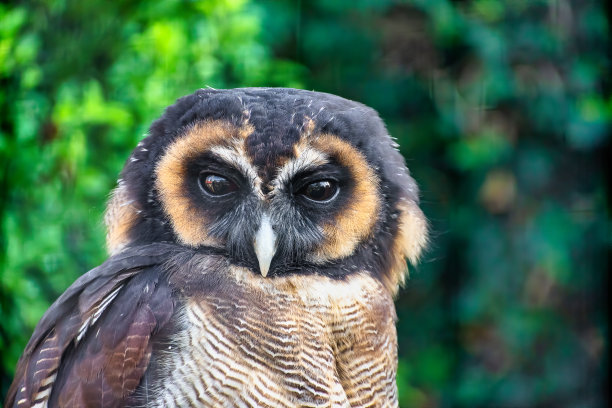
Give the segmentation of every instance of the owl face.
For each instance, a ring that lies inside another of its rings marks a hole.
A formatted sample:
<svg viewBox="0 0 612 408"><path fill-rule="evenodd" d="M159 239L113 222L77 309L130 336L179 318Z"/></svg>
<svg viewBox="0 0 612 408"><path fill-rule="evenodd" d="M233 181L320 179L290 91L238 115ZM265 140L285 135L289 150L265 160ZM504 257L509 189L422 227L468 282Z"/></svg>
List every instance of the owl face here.
<svg viewBox="0 0 612 408"><path fill-rule="evenodd" d="M132 245L166 241L225 255L230 263L250 269L258 276L271 279L289 274L322 274L339 278L363 270L376 274L392 291L403 277L406 257L415 262L426 242L426 222L418 206L417 189L382 122L374 111L360 104L327 94L287 89L247 89L232 90L202 90L181 99L153 124L148 135L133 152L125 167L107 210L108 248L113 254Z"/></svg>

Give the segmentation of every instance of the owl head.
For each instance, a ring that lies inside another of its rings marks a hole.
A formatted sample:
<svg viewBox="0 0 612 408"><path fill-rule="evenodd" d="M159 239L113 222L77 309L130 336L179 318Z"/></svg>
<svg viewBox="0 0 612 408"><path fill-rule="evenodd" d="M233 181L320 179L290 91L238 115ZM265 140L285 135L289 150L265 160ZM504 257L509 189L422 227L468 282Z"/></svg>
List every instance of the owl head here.
<svg viewBox="0 0 612 408"><path fill-rule="evenodd" d="M366 271L380 279L390 291L395 292L404 278L407 258L415 264L427 241L427 223L418 203L418 190L382 121L374 110L363 105L331 94L280 88L246 88L227 90L202 89L180 99L152 124L148 136L140 142L127 161L108 206L105 219L108 228L107 245L111 255L128 247L156 242L169 242L196 250L222 254L230 263L249 269L263 280L291 274L319 274L341 279L353 273Z"/></svg>

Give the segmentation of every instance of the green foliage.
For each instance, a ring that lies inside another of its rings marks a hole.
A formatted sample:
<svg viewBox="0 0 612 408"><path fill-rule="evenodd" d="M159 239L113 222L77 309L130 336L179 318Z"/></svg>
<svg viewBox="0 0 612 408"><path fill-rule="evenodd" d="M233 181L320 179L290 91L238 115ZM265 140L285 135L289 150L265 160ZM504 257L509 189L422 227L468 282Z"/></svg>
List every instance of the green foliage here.
<svg viewBox="0 0 612 408"><path fill-rule="evenodd" d="M0 305L1 390L8 386L18 357L43 311L76 277L105 259L102 208L126 157L165 106L200 87L289 86L331 92L371 105L381 113L422 189L422 204L433 226L432 249L415 271L397 301L400 362L398 380L402 407L515 406L604 407L608 351L606 255L610 247L606 161L610 155L612 100L610 94L609 17L598 1L372 0L349 1L229 0L126 2L29 0L10 6L0 5Z"/></svg>
<svg viewBox="0 0 612 408"><path fill-rule="evenodd" d="M260 41L261 13L247 1L161 1L149 3L88 1L34 1L0 9L0 78L2 82L0 130L1 229L0 344L2 351L2 389L6 390L18 358L35 325L51 302L78 276L105 259L104 232L102 222L105 201L126 158L155 118L178 97L204 86L226 87L268 85L302 86L299 64L271 57L270 47Z"/></svg>
<svg viewBox="0 0 612 408"><path fill-rule="evenodd" d="M423 206L432 223L433 247L398 299L400 359L398 381L402 406L556 406L605 406L603 393L607 367L608 329L605 309L606 253L609 249L609 219L605 172L612 115L609 76L610 60L604 52L609 45L608 22L602 5L594 1L523 1L503 2L484 0L458 2L413 0L375 2L303 2L299 8L290 2L268 2L267 22L275 33L285 33L286 43L277 48L303 62L309 70L308 84L313 88L350 97L377 108L398 141L412 171L422 188Z"/></svg>

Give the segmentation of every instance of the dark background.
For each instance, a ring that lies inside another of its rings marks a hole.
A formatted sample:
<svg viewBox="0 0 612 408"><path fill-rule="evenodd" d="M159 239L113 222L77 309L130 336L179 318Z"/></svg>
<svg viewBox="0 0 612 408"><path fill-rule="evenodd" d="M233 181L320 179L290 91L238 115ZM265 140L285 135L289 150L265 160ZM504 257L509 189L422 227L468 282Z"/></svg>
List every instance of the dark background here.
<svg viewBox="0 0 612 408"><path fill-rule="evenodd" d="M596 0L465 0L364 0L304 1L248 0L163 1L42 0L0 4L0 397L7 391L17 360L43 311L76 277L105 260L102 214L105 202L125 159L155 118L177 98L202 87L287 86L334 93L377 108L394 135L421 190L422 206L433 227L432 246L397 299L400 356L398 382L402 407L606 407L609 351L607 292L610 243L610 200L606 170L609 159L612 116L609 11Z"/></svg>

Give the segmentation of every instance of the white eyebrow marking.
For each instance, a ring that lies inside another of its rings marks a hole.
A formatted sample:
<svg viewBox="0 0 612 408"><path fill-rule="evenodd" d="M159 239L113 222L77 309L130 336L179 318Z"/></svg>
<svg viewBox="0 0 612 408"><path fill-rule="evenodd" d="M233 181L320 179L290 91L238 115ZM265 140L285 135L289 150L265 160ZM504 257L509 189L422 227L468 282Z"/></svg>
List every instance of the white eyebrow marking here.
<svg viewBox="0 0 612 408"><path fill-rule="evenodd" d="M325 164L329 162L328 157L326 154L309 146L301 148L296 145L296 151L297 157L290 160L281 168L276 178L274 179L273 184L275 188L280 190L288 183L289 183L294 176L301 171L312 169Z"/></svg>
<svg viewBox="0 0 612 408"><path fill-rule="evenodd" d="M243 174L248 179L256 193L263 198L263 194L261 188L261 180L257 173L256 169L247 159L244 151L237 143L232 147L214 146L211 150L211 152L219 157L229 164L233 166Z"/></svg>

